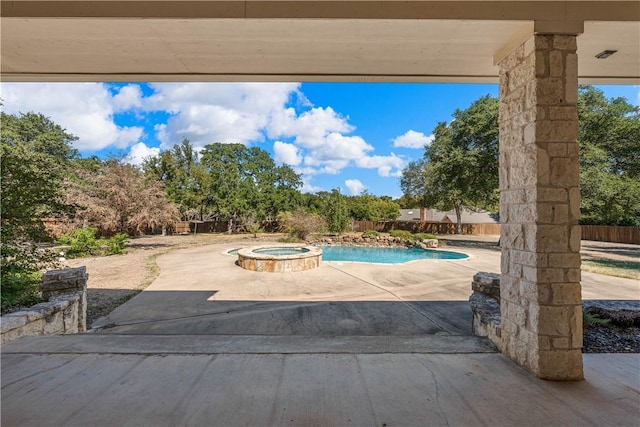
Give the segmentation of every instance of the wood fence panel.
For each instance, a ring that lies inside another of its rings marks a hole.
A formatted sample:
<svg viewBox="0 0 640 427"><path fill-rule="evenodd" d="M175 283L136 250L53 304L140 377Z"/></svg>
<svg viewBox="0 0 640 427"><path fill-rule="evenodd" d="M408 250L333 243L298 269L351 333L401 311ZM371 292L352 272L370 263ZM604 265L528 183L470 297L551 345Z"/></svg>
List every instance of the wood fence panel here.
<svg viewBox="0 0 640 427"><path fill-rule="evenodd" d="M589 240L611 242L617 243L640 244L640 227L627 227L609 226L587 225L582 225L581 228L583 240Z"/></svg>
<svg viewBox="0 0 640 427"><path fill-rule="evenodd" d="M456 234L457 229L457 225L452 223L427 222L417 221L353 221L353 231L359 232L363 232L367 230L374 230L378 232L388 232L392 230L406 230L414 233L449 234ZM462 227L463 234L483 234L500 235L500 224L463 224Z"/></svg>

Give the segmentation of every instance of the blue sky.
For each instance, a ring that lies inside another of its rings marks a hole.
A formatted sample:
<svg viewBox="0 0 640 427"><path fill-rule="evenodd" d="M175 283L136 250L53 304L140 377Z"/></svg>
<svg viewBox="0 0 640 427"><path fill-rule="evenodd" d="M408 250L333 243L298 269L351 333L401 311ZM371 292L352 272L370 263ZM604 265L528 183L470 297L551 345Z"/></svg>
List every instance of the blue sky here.
<svg viewBox="0 0 640 427"><path fill-rule="evenodd" d="M464 109L481 96L489 94L497 97L498 85L485 84L287 83L4 83L0 86L4 112L12 113L33 111L43 113L79 137L76 146L84 156L122 154L132 163L139 163L144 157L172 147L186 137L197 147L216 142L237 142L265 149L278 163L287 162L303 175L304 191L329 190L338 186L346 194L358 194L365 190L376 195L400 196L399 175L405 164L421 157L435 127L439 121L449 121L455 108ZM610 97L623 96L636 106L640 99L639 86L599 86Z"/></svg>

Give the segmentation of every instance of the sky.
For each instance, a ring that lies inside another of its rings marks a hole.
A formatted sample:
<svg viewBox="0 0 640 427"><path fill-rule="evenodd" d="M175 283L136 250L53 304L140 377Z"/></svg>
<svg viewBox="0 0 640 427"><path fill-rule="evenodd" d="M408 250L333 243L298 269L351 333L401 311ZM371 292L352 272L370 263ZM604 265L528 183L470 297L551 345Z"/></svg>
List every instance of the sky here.
<svg viewBox="0 0 640 427"><path fill-rule="evenodd" d="M278 165L286 163L302 174L304 192L328 191L339 187L343 194L356 195L366 191L373 195L401 197L400 182L401 171L409 162L423 157L425 144L431 143L433 130L439 122L449 122L455 109L466 109L474 101L484 95L498 96L498 85L484 84L338 83L0 83L2 111L12 114L32 112L44 114L79 138L74 144L84 157L94 155L104 158L114 155L123 156L129 163L140 164L145 157L157 154L188 138L197 149L214 142L238 143L259 147L270 153ZM640 86L598 86L609 97L623 96L634 105L640 105Z"/></svg>

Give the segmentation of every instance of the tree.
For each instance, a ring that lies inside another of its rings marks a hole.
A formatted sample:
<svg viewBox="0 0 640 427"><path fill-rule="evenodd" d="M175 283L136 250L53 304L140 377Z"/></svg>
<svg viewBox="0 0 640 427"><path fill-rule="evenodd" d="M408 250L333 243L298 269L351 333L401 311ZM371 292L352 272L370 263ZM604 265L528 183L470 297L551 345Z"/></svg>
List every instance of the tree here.
<svg viewBox="0 0 640 427"><path fill-rule="evenodd" d="M498 99L487 95L476 101L466 110L456 110L453 115L454 119L449 124L442 122L437 125L434 131L434 141L426 147L423 160L410 163L402 172L401 187L406 197L420 199L427 205L443 210L455 209L457 220L457 232L462 233L461 213L463 207L474 207L495 210L498 202Z"/></svg>
<svg viewBox="0 0 640 427"><path fill-rule="evenodd" d="M95 226L103 234L125 233L131 235L143 234L147 230L163 226L169 226L179 219L179 213L177 207L166 199L162 185L155 177L145 177L137 167L112 158L104 163L96 170L77 169L78 180L69 183L68 200L76 206L74 219L77 226L83 227L87 225Z"/></svg>
<svg viewBox="0 0 640 427"><path fill-rule="evenodd" d="M342 233L348 228L350 220L347 204L346 197L340 193L340 189L334 188L330 193L325 206L325 218L327 223L327 227L330 233Z"/></svg>
<svg viewBox="0 0 640 427"><path fill-rule="evenodd" d="M177 204L184 219L194 218L205 220L205 214L210 204L209 189L211 185L210 176L204 166L200 162L198 153L186 137L180 144L175 144L171 150L161 152L159 155L145 160L143 167L145 174L157 177L164 185L168 199Z"/></svg>
<svg viewBox="0 0 640 427"><path fill-rule="evenodd" d="M18 116L1 113L2 126L0 131L1 195L0 213L2 229L0 242L2 293L2 308L14 304L27 304L33 301L37 294L37 284L41 270L52 265L52 254L38 249L35 243L47 238L41 219L69 210L69 206L65 205L62 183L68 172L70 160L77 157L77 151L72 148L71 143L77 138L41 114L29 113Z"/></svg>
<svg viewBox="0 0 640 427"><path fill-rule="evenodd" d="M580 86L578 102L580 158L581 212L581 224L631 225L640 226L640 108L632 106L623 98L607 99L601 90L588 86Z"/></svg>
<svg viewBox="0 0 640 427"><path fill-rule="evenodd" d="M365 192L358 196L352 196L348 198L348 205L351 218L358 220L378 221L383 220L394 220L400 216L400 208L398 204L387 198L379 197L374 196Z"/></svg>
<svg viewBox="0 0 640 427"><path fill-rule="evenodd" d="M209 176L208 200L212 210L229 221L228 229L229 233L234 230L242 216L249 216L259 219L274 219L279 211L295 207L300 197L297 189L302 183L299 175L286 165L277 167L267 152L257 147L248 148L241 144L231 144L215 143L203 147L201 161Z"/></svg>

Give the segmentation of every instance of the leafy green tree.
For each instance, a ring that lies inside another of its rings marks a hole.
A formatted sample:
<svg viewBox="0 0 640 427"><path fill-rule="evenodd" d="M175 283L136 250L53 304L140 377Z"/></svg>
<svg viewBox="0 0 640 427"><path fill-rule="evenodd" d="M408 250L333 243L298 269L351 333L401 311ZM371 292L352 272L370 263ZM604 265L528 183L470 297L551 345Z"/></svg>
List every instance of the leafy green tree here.
<svg viewBox="0 0 640 427"><path fill-rule="evenodd" d="M208 199L211 210L229 221L228 232L234 231L242 216L251 216L258 219L275 218L280 211L295 207L299 203L300 197L297 189L302 183L299 176L287 165L277 167L267 152L257 147L246 147L241 144L230 144L216 143L203 147L201 162L210 177L208 192Z"/></svg>
<svg viewBox="0 0 640 427"><path fill-rule="evenodd" d="M145 160L143 167L145 174L155 176L164 183L168 199L178 204L183 219L195 217L203 221L210 204L209 189L211 185L209 173L201 163L197 152L186 137L180 144L175 144L171 150L161 152L159 155Z"/></svg>
<svg viewBox="0 0 640 427"><path fill-rule="evenodd" d="M327 225L328 231L332 233L341 233L347 230L349 226L350 220L346 197L340 193L339 189L335 188L330 192L326 202L324 215Z"/></svg>
<svg viewBox="0 0 640 427"><path fill-rule="evenodd" d="M378 221L383 220L392 220L397 219L400 215L400 209L399 205L388 198L378 197L372 195L365 192L358 196L352 196L348 198L348 205L351 218L358 220Z"/></svg>
<svg viewBox="0 0 640 427"><path fill-rule="evenodd" d="M1 195L0 213L2 229L0 240L2 295L2 308L16 304L30 304L37 296L37 284L40 279L41 270L52 265L53 255L37 248L36 243L46 238L42 219L68 211L69 207L65 202L62 182L69 173L70 160L77 157L78 153L70 144L77 138L41 114L30 113L17 116L1 113L0 119L2 126L0 131Z"/></svg>
<svg viewBox="0 0 640 427"><path fill-rule="evenodd" d="M457 218L457 232L462 233L461 213L463 207L475 207L496 211L498 197L498 99L490 96L485 96L476 101L466 110L456 110L453 115L455 119L448 123L439 123L434 130L435 140L425 150L424 159L409 164L402 172L401 187L406 197L421 200L425 205L443 210L455 210Z"/></svg>
<svg viewBox="0 0 640 427"><path fill-rule="evenodd" d="M623 98L607 99L602 91L590 86L581 86L579 92L578 106L579 122L581 204L582 224L621 225L640 226L640 108L631 105Z"/></svg>

